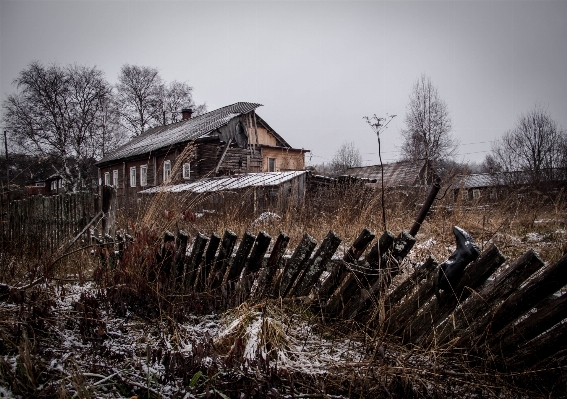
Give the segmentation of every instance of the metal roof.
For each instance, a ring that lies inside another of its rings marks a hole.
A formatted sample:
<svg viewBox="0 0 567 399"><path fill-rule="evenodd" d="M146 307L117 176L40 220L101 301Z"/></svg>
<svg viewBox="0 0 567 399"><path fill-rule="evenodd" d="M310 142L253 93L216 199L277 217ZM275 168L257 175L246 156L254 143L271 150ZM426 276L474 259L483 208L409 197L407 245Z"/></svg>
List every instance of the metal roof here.
<svg viewBox="0 0 567 399"><path fill-rule="evenodd" d="M157 186L141 191L142 194L150 194L162 192L184 192L189 191L197 193L201 193L240 189L252 187L257 187L276 186L291 180L296 177L306 173L306 171L287 171L285 172L273 172L251 173L243 175L227 177L203 179L195 182L166 186Z"/></svg>
<svg viewBox="0 0 567 399"><path fill-rule="evenodd" d="M234 104L209 112L199 116L168 125L153 128L134 138L99 161L98 164L147 153L162 148L166 148L174 144L194 140L207 134L225 125L232 119L240 115L248 113L263 105L253 103L239 102Z"/></svg>
<svg viewBox="0 0 567 399"><path fill-rule="evenodd" d="M422 171L424 167L424 163L404 162L395 162L397 163L385 164L383 165L384 171L384 187L405 187L419 185ZM373 165L369 166L350 168L346 170L345 175L362 179L376 180L376 182L381 183L381 165Z"/></svg>

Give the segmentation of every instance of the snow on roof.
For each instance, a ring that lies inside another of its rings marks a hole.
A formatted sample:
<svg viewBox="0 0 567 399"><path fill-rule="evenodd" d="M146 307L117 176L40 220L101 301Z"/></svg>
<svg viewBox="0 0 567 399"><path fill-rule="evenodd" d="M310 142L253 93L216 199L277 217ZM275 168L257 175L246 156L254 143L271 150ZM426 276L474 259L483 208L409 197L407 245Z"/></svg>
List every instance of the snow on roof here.
<svg viewBox="0 0 567 399"><path fill-rule="evenodd" d="M153 187L139 192L142 194L151 194L161 192L182 192L189 191L197 193L214 192L218 191L242 189L242 188L255 187L276 186L291 180L296 177L306 173L306 171L287 171L285 172L273 172L251 173L243 175L218 178L211 178L200 180L196 182L174 185Z"/></svg>
<svg viewBox="0 0 567 399"><path fill-rule="evenodd" d="M232 119L242 114L246 114L263 105L253 103L239 102L204 114L199 116L168 125L156 127L148 130L117 149L99 161L98 164L123 158L147 153L161 148L165 148L177 143L185 142L199 138L225 125Z"/></svg>
<svg viewBox="0 0 567 399"><path fill-rule="evenodd" d="M412 186L417 185L420 180L420 174L424 166L424 162L402 162L404 161L383 165L384 171L384 185L387 187ZM364 179L374 180L378 182L381 181L381 165L373 165L371 166L355 167L347 169L344 175Z"/></svg>

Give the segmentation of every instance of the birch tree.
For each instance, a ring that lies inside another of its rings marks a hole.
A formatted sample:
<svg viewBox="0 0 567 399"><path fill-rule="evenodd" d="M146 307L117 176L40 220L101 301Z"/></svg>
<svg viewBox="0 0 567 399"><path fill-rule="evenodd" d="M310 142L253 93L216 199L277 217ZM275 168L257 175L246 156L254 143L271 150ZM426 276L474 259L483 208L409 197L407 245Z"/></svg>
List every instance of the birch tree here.
<svg viewBox="0 0 567 399"><path fill-rule="evenodd" d="M401 131L402 138L401 155L404 160L440 160L450 158L456 153L457 143L450 133L452 128L451 120L447 105L440 96L437 89L426 75L422 75L415 83L412 89L406 111L405 120L406 128Z"/></svg>

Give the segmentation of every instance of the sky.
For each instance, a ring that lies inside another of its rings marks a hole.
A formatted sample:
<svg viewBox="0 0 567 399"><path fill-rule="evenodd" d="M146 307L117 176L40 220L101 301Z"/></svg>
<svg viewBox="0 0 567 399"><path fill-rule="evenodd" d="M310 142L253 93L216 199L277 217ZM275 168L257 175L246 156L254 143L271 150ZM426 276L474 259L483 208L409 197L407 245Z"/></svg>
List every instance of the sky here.
<svg viewBox="0 0 567 399"><path fill-rule="evenodd" d="M381 136L381 152L385 163L399 159L404 116L413 84L423 73L429 77L448 106L452 121L452 134L460 143L456 161L481 163L490 150L492 142L514 126L520 115L539 105L544 107L560 126L567 129L567 1L209 1L12 1L0 0L0 100L16 90L12 82L31 61L95 66L104 71L108 82L115 83L121 66L125 63L159 68L163 80L188 82L194 89L194 99L212 110L241 101L264 104L256 112L294 147L310 150L306 158L310 165L330 162L341 144L352 141L362 154L364 165L378 164L377 137L362 117L396 115Z"/></svg>

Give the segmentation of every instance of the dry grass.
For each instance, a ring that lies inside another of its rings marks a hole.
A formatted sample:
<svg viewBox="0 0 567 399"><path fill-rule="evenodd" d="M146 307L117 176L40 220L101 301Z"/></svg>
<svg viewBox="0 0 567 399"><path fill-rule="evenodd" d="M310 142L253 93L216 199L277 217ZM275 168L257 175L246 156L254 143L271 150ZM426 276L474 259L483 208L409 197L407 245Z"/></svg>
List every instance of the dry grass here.
<svg viewBox="0 0 567 399"><path fill-rule="evenodd" d="M496 370L490 361L444 349L399 346L395 338L381 335L353 321L326 321L303 302L274 300L243 304L217 316L214 310L223 309L221 295L215 292L180 294L169 282L160 280L154 268L165 264L155 257L164 230L222 234L228 227L240 237L248 230L255 234L262 230L274 237L284 230L291 238L288 248L294 248L307 231L319 242L333 229L343 240L343 252L365 227L378 232L382 227L380 197L358 187L347 190L328 190L308 199L301 206L270 210L281 217L258 222L260 211L252 214L246 204L231 201L210 214L205 198L162 193L118 214L118 226L137 236L137 242L117 270L101 268L99 251L88 249L65 256L51 254L36 260L9 249L1 252L0 283L23 287L49 271L50 278L21 294L13 290L0 298L0 398L4 391L22 397L190 397L358 398L363 397L556 397L567 394L564 362L558 359L557 369L514 373ZM562 192L553 199L537 193L530 199L512 193L495 204L451 202L447 197L437 204L423 225L407 262L423 261L430 254L443 261L454 249L453 225L458 225L471 233L481 248L494 241L508 257L515 258L532 246L550 263L567 252L567 202ZM410 228L425 192L387 194L387 228L396 234Z"/></svg>

